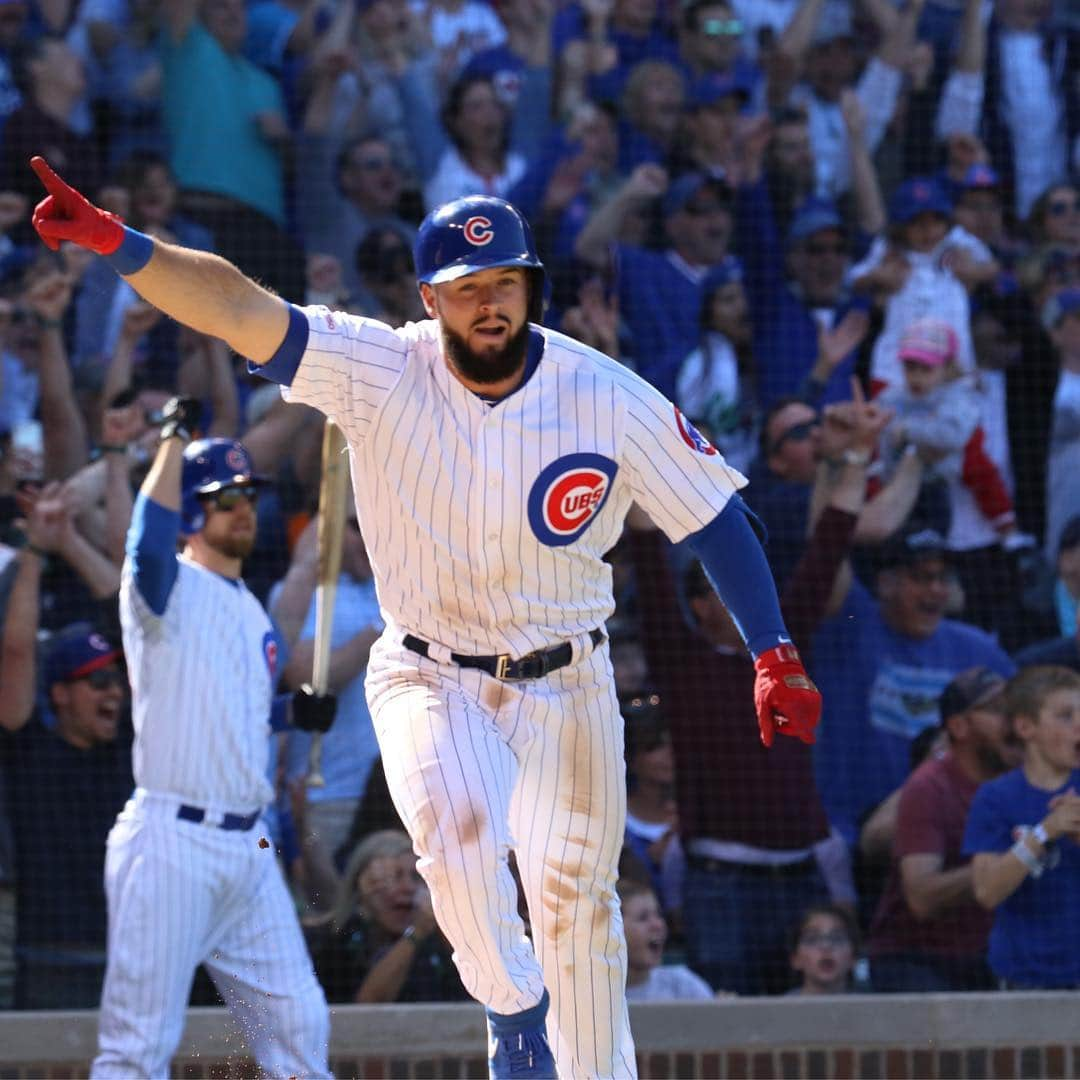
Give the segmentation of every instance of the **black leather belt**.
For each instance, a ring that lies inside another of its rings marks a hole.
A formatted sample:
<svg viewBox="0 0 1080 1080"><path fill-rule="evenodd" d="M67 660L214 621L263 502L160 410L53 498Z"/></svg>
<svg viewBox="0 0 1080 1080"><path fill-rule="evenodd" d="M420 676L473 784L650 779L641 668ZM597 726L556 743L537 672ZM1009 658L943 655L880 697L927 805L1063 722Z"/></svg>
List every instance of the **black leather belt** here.
<svg viewBox="0 0 1080 1080"><path fill-rule="evenodd" d="M724 860L696 855L688 853L686 857L687 865L692 868L706 872L721 873L729 873L734 870L752 876L776 878L783 878L809 873L817 867L817 860L812 854L793 862L777 863L755 863Z"/></svg>
<svg viewBox="0 0 1080 1080"><path fill-rule="evenodd" d="M247 815L241 815L233 813L224 813L218 827L226 831L249 831L260 817L260 811ZM178 808L177 819L198 823L204 822L208 812L203 808L182 803Z"/></svg>
<svg viewBox="0 0 1080 1080"><path fill-rule="evenodd" d="M479 669L500 680L523 680L540 678L570 663L573 657L572 643L566 642L545 650L537 650L515 660L507 654L488 656L472 656L450 653L450 659L461 667ZM424 657L429 658L430 643L406 633L402 640L405 647ZM588 633L595 649L606 639L602 630L594 629Z"/></svg>

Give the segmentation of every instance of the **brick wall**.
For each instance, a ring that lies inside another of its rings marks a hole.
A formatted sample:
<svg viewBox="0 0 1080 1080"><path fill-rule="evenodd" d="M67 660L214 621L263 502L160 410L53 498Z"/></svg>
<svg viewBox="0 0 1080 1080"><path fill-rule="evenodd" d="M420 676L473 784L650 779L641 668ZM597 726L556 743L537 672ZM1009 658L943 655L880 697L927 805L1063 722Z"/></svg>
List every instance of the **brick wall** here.
<svg viewBox="0 0 1080 1080"><path fill-rule="evenodd" d="M853 996L827 999L744 999L707 1003L636 1005L632 1012L641 1080L673 1077L724 1080L855 1080L1016 1080L1080 1077L1080 993L1039 994ZM345 1007L333 1009L331 1055L336 1077L372 1080L485 1077L483 1015L478 1007L467 1005ZM85 1076L94 1051L96 1013L0 1014L0 1078L73 1078ZM191 1010L172 1076L200 1080L259 1076L231 1019L220 1010Z"/></svg>

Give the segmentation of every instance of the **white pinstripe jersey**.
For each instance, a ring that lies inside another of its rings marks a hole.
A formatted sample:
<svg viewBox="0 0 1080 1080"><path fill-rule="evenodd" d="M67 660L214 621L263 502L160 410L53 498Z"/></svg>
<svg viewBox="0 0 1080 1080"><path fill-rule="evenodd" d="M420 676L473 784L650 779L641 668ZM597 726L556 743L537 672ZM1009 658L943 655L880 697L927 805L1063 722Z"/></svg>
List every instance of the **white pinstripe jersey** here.
<svg viewBox="0 0 1080 1080"><path fill-rule="evenodd" d="M174 794L195 805L218 812L248 813L264 807L274 795L267 779L273 675L277 660L271 623L262 606L241 581L231 581L178 555L178 573L162 615L154 614L134 583L130 562L125 560L120 593L120 614L124 647L133 694L134 778L137 785L155 793Z"/></svg>
<svg viewBox="0 0 1080 1080"><path fill-rule="evenodd" d="M442 357L438 323L429 320L394 329L376 320L309 307L307 347L285 398L317 407L341 427L349 444L358 516L370 556L383 615L389 625L466 654L528 654L602 625L614 609L610 569L601 557L617 542L628 507L636 500L671 539L678 540L709 522L745 482L660 393L614 360L559 333L543 329L544 352L532 377L514 393L493 406L461 385Z"/></svg>

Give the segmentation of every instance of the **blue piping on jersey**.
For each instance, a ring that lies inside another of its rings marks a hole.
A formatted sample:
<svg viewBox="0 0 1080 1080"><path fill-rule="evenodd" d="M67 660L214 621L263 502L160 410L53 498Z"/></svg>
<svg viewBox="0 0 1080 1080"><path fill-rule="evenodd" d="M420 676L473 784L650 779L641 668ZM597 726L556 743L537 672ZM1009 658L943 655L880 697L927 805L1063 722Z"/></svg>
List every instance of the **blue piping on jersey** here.
<svg viewBox="0 0 1080 1080"><path fill-rule="evenodd" d="M544 350L545 340L542 334L534 329L530 331L522 380L511 391L499 397L490 396L474 391L475 395L487 403L494 405L512 396L525 387L537 369Z"/></svg>
<svg viewBox="0 0 1080 1080"><path fill-rule="evenodd" d="M711 582L732 616L741 635L753 657L790 640L780 609L776 586L762 547L765 533L760 521L738 494L734 494L716 517L700 530L687 538L688 545L699 558Z"/></svg>
<svg viewBox="0 0 1080 1080"><path fill-rule="evenodd" d="M180 512L165 507L140 492L136 497L126 540L126 552L132 568L134 583L151 610L159 616L164 613L169 595L178 575L176 547L180 529Z"/></svg>
<svg viewBox="0 0 1080 1080"><path fill-rule="evenodd" d="M290 386L294 378L307 346L309 334L309 325L306 314L294 305L288 304L289 322L285 337L275 353L265 364L260 365L247 361L248 374L254 374L284 386Z"/></svg>

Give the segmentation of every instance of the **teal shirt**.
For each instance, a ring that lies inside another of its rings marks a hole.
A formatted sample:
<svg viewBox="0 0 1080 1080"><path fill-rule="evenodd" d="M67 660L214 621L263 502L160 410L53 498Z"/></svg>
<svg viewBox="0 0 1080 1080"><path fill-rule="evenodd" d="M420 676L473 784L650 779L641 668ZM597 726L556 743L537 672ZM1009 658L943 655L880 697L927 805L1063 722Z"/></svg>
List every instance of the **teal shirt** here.
<svg viewBox="0 0 1080 1080"><path fill-rule="evenodd" d="M169 143L172 167L181 188L215 193L235 198L267 215L280 225L285 224L282 167L277 153L261 134L254 117L267 111L285 112L281 89L272 77L241 55L228 55L197 19L183 40L176 43L166 31L160 38L164 76L162 96L164 121Z"/></svg>

